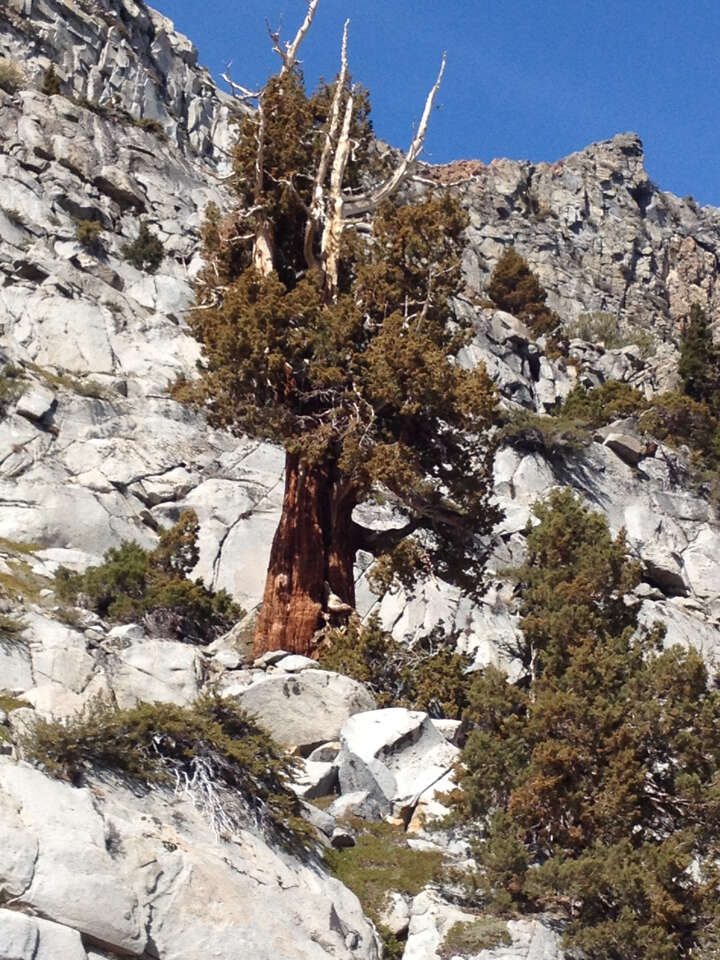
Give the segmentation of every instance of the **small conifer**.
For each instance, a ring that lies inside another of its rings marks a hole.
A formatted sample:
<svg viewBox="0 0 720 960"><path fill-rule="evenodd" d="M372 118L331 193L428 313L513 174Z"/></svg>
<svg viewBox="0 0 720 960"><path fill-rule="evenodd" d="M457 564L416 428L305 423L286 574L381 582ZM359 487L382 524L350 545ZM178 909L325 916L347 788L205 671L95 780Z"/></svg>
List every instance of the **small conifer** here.
<svg viewBox="0 0 720 960"><path fill-rule="evenodd" d="M161 241L150 229L147 222L143 220L140 225L138 235L135 240L128 244L123 245L122 250L124 258L139 270L152 274L156 272L165 256L164 249Z"/></svg>
<svg viewBox="0 0 720 960"><path fill-rule="evenodd" d="M715 415L720 414L720 349L715 345L712 330L705 311L697 304L693 304L681 340L681 354L678 367L679 374L683 381L684 393L693 400L707 404Z"/></svg>
<svg viewBox="0 0 720 960"><path fill-rule="evenodd" d="M481 887L497 908L546 909L551 906L567 911L567 945L591 960L678 960L694 955L702 939L716 924L717 832L720 821L720 698L698 653L678 647L663 650L661 629L644 630L637 625L637 605L627 597L640 572L627 557L624 537L611 538L605 518L586 509L570 491L558 491L534 510L539 523L529 532L527 561L516 573L522 597L522 626L531 678L529 690L509 685L502 673L489 667L473 686L465 719L473 727L462 755L464 771L456 801L468 819L483 824L476 852L482 866Z"/></svg>
<svg viewBox="0 0 720 960"><path fill-rule="evenodd" d="M500 258L491 276L487 289L487 294L500 309L510 313L527 323L536 336L550 333L558 324L558 318L545 304L547 293L529 267L526 260L511 246Z"/></svg>
<svg viewBox="0 0 720 960"><path fill-rule="evenodd" d="M51 63L44 75L41 88L41 92L47 96L51 96L59 94L61 90L61 82L55 70L55 66Z"/></svg>

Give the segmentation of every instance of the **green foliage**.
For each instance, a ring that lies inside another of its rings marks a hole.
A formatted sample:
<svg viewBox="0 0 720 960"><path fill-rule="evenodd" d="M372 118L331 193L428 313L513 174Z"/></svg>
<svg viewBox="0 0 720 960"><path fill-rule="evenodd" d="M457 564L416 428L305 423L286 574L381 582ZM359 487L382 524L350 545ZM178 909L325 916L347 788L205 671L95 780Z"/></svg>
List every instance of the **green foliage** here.
<svg viewBox="0 0 720 960"><path fill-rule="evenodd" d="M512 314L525 322L536 336L551 333L558 325L559 319L545 304L547 293L529 267L526 260L511 246L504 253L498 262L491 276L486 292L498 308Z"/></svg>
<svg viewBox="0 0 720 960"><path fill-rule="evenodd" d="M705 403L716 416L720 413L720 349L715 345L711 326L704 310L697 304L693 304L681 338L681 354L678 367L679 374L683 381L684 391L687 396L698 402Z"/></svg>
<svg viewBox="0 0 720 960"><path fill-rule="evenodd" d="M94 253L98 253L101 249L100 235L102 231L102 225L99 221L79 219L75 221L76 231L76 238L81 245L89 252Z"/></svg>
<svg viewBox="0 0 720 960"><path fill-rule="evenodd" d="M528 559L517 571L531 681L529 692L508 686L500 673L489 669L471 690L466 722L474 724L462 757L466 771L455 799L463 816L481 823L484 839L477 844L485 896L497 908L545 909L550 905L569 910L568 944L592 960L680 960L696 945L715 896L714 882L708 882L720 818L720 694L709 686L707 671L698 653L676 647L662 651L662 630L644 631L637 627L637 609L625 596L639 578L636 566L627 560L623 536L611 539L605 519L582 506L569 491L559 491L534 509L539 522L528 535Z"/></svg>
<svg viewBox="0 0 720 960"><path fill-rule="evenodd" d="M27 759L43 767L48 774L80 785L89 771L109 771L145 786L188 784L187 791L206 812L216 831L232 831L251 821L270 827L284 841L295 841L309 834L299 815L299 803L287 784L297 772L295 762L249 716L231 701L205 695L188 707L157 703L140 703L129 709L118 709L95 700L84 713L63 722L39 720L22 744Z"/></svg>
<svg viewBox="0 0 720 960"><path fill-rule="evenodd" d="M31 704L24 700L9 696L0 695L0 709L7 714L17 709L24 708L30 708Z"/></svg>
<svg viewBox="0 0 720 960"><path fill-rule="evenodd" d="M224 219L216 207L209 207L203 232L206 267L196 283L197 308L190 316L190 328L203 347L202 380L196 385L182 384L175 396L201 404L214 425L281 443L308 466L326 468L330 484L342 492L343 513L383 491L413 518L415 527L430 531L424 556L439 574L475 587L479 570L473 536L490 529L499 515L490 498L490 453L487 438L496 406L495 390L484 369L465 370L452 359L472 333L465 320L450 327L451 298L460 285L460 256L467 217L449 192L429 194L413 204L382 203L362 234L347 226L340 241L337 289L325 287L316 263L322 259L319 236L314 247L306 239L313 231L308 219L317 164L330 129L329 112L334 85L323 84L309 96L297 71L270 78L261 96L261 114L249 114L240 122L232 182L238 208ZM351 123L352 149L344 179L345 189L366 184L371 173L369 107L366 95L354 96ZM259 234L267 235L275 269L266 275L253 264L253 241ZM256 155L262 134L262 177L257 178ZM396 543L383 552L391 561ZM328 190L328 170L321 188Z"/></svg>
<svg viewBox="0 0 720 960"><path fill-rule="evenodd" d="M55 372L41 367L31 362L26 362L25 366L31 371L46 382L52 388L64 389L81 396L96 399L106 399L108 394L105 388L96 381L89 379L80 379L69 374Z"/></svg>
<svg viewBox="0 0 720 960"><path fill-rule="evenodd" d="M151 232L146 221L141 221L138 234L135 240L122 246L123 257L137 269L152 274L156 272L165 256L163 245L159 238Z"/></svg>
<svg viewBox="0 0 720 960"><path fill-rule="evenodd" d="M61 602L81 603L110 621L129 622L142 619L151 634L174 637L192 643L207 643L229 629L243 614L225 591L216 592L208 589L201 580L191 581L187 576L198 560L197 542L198 524L194 511L184 511L175 527L163 532L156 550L148 552L135 542L123 542L121 546L107 550L102 566L91 567L81 575L60 566L55 576L55 592Z"/></svg>
<svg viewBox="0 0 720 960"><path fill-rule="evenodd" d="M22 619L12 615L0 613L0 645L16 642L21 639L22 634L26 626L25 622Z"/></svg>
<svg viewBox="0 0 720 960"><path fill-rule="evenodd" d="M61 90L61 82L55 70L55 66L51 63L44 75L41 88L41 92L47 96L51 96L59 94Z"/></svg>
<svg viewBox="0 0 720 960"><path fill-rule="evenodd" d="M718 427L718 420L714 417L706 403L694 400L690 397L680 393L669 392L657 396L639 420L639 426L655 438L672 446L686 445L690 447L698 463L711 469L717 468L720 457L720 433Z"/></svg>
<svg viewBox="0 0 720 960"><path fill-rule="evenodd" d="M34 573L30 564L23 557L15 557L6 561L9 572L0 572L0 596L36 603L40 602L42 590L46 589L51 582L46 578Z"/></svg>
<svg viewBox="0 0 720 960"><path fill-rule="evenodd" d="M425 711L435 717L459 718L467 703L468 679L465 672L472 660L454 651L454 645L439 628L410 646L396 641L382 629L377 616L372 616L364 626L352 622L345 630L330 631L320 651L319 663L322 668L350 676L366 684L372 691L380 706L401 706Z"/></svg>
<svg viewBox="0 0 720 960"><path fill-rule="evenodd" d="M550 415L541 415L525 409L517 409L511 411L503 417L502 424L497 433L497 440L500 445L508 445L527 452L540 451L552 458L560 457L570 452L577 452L590 442L592 436L589 430L575 420L562 417L558 411Z"/></svg>
<svg viewBox="0 0 720 960"><path fill-rule="evenodd" d="M474 921L458 922L451 927L439 947L441 960L451 960L454 956L472 957L484 950L491 950L497 947L511 944L511 938L509 934L506 922L490 917L481 917Z"/></svg>
<svg viewBox="0 0 720 960"><path fill-rule="evenodd" d="M23 385L22 381L23 377L22 370L12 364L5 364L0 374L0 419L6 414L9 407L18 399L21 394L23 389Z"/></svg>
<svg viewBox="0 0 720 960"><path fill-rule="evenodd" d="M631 416L644 410L648 405L641 393L627 384L619 381L609 380L602 385L588 389L578 386L574 388L566 398L556 413L557 416L576 420L586 426L596 428L618 419Z"/></svg>
<svg viewBox="0 0 720 960"><path fill-rule="evenodd" d="M595 344L600 344L609 350L618 349L632 345L639 347L641 356L648 357L654 353L654 342L650 331L642 328L630 326L621 328L617 317L613 314L601 311L581 314L576 320L564 324L562 333L568 339L579 339Z"/></svg>
<svg viewBox="0 0 720 960"><path fill-rule="evenodd" d="M552 456L566 453L570 451L577 452L591 441L594 430L616 419L633 415L646 409L648 404L637 390L619 381L609 380L600 386L588 389L579 385L572 390L563 403L546 415L537 414L526 410L513 411L508 415L498 434L498 440L523 449L543 451Z"/></svg>
<svg viewBox="0 0 720 960"><path fill-rule="evenodd" d="M717 471L720 461L720 426L706 403L697 401L684 394L673 392L659 394L647 401L638 390L624 383L610 379L600 386L588 389L577 385L558 407L545 416L521 409L507 414L497 436L498 441L527 450L540 450L552 456L579 450L591 441L595 430L618 419L634 418L639 431L671 446L689 446L692 456L692 466L698 471Z"/></svg>
<svg viewBox="0 0 720 960"><path fill-rule="evenodd" d="M389 930L383 929L380 919L390 893L399 892L414 896L440 875L443 859L439 852L414 850L409 847L402 827L383 822L369 823L353 819L352 824L356 832L356 846L338 850L330 849L325 854L326 861L332 873L357 895L366 914L376 923L387 942Z"/></svg>
<svg viewBox="0 0 720 960"><path fill-rule="evenodd" d="M15 93L26 85L26 79L20 67L16 62L6 58L0 58L0 88L10 95Z"/></svg>

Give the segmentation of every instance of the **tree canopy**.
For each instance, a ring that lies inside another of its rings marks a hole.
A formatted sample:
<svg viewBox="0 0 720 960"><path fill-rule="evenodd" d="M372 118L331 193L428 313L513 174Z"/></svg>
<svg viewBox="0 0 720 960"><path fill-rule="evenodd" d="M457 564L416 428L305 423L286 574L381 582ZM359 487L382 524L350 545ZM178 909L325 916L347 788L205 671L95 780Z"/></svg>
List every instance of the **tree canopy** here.
<svg viewBox="0 0 720 960"><path fill-rule="evenodd" d="M713 414L720 415L720 349L715 345L711 326L704 310L697 304L693 304L681 340L681 354L677 370L683 382L685 394L698 402L705 403Z"/></svg>
<svg viewBox="0 0 720 960"><path fill-rule="evenodd" d="M662 649L663 630L638 628L637 609L626 593L638 580L638 568L627 559L623 537L611 538L603 517L592 513L568 490L556 492L534 511L539 522L528 535L528 560L516 573L522 596L523 627L532 677L529 688L509 685L501 672L491 667L472 685L466 719L473 727L463 753L461 810L480 830L476 850L482 869L481 887L498 908L562 909L567 915L567 943L592 960L677 960L688 955L717 938L717 832L720 821L720 698L698 653L678 647Z"/></svg>
<svg viewBox="0 0 720 960"><path fill-rule="evenodd" d="M559 319L545 304L547 293L536 276L530 269L526 260L511 246L502 255L494 269L487 287L487 294L500 309L510 313L526 322L536 336L550 333L559 324Z"/></svg>
<svg viewBox="0 0 720 960"><path fill-rule="evenodd" d="M240 120L231 183L237 203L227 215L210 208L204 230L205 267L198 279L190 328L203 346L202 381L184 391L202 399L213 424L283 444L287 454L285 503L272 554L256 648L307 649L322 613L328 588L350 604L354 602L353 559L360 547L382 554L384 573L401 571L408 584L421 568L471 584L478 580L477 537L487 532L498 517L490 501L490 452L487 438L497 399L484 367L465 369L454 359L472 331L452 316L451 299L459 285L465 213L447 191L398 194L421 148L439 78L430 93L421 124L409 150L394 166L382 162L372 138L368 94L352 84L347 68L347 24L338 78L308 95L295 57L318 3L314 0L294 42L283 45L272 35L282 66L259 93L244 91L257 105ZM372 497L396 508L399 526L381 533L361 528L352 517L354 507Z"/></svg>

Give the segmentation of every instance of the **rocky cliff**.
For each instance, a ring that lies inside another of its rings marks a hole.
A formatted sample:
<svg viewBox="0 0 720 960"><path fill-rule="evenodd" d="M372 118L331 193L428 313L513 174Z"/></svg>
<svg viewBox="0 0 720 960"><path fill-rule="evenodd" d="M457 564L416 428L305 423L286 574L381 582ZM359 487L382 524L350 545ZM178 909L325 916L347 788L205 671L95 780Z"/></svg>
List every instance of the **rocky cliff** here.
<svg viewBox="0 0 720 960"><path fill-rule="evenodd" d="M194 47L165 18L135 0L8 0L0 11L0 56L20 65L25 80L11 93L0 88L0 348L6 392L0 426L0 577L7 607L25 618L22 640L0 643L0 690L31 705L4 718L19 728L32 714L67 717L100 692L126 707L139 699L187 703L208 686L251 701L260 714L279 721L276 736L308 757L306 796L322 782L404 817L433 797L422 769L446 773L457 751L423 715L374 717L373 702L307 663L247 668L237 633L209 650L146 636L139 626L114 630L97 618L73 625L59 623L49 579L59 563L80 571L125 539L153 546L160 530L190 506L201 520L197 576L229 590L248 611L258 602L282 493L282 451L209 429L201 417L169 399L164 389L180 373L192 375L199 350L183 324L199 262L199 227L207 203L227 204L222 178L235 106L199 65ZM720 212L665 193L647 179L640 140L627 133L549 165L501 160L424 168L419 179L453 183L471 218L459 310L472 311L477 336L460 362L486 362L508 408L549 411L576 385L624 380L651 396L675 381L677 352L671 340L693 301L717 309ZM190 801L166 793L137 797L119 784L60 785L8 755L0 764L4 861L0 866L0 957L90 959L112 954L191 960L201 957L374 958L377 939L353 895L321 869L282 854L251 828L229 842L216 838ZM691 479L684 452L659 444L638 446L629 425L619 424L561 455L540 445L507 445L496 458L496 497L506 513L490 546L490 590L475 603L447 584L428 580L414 597L371 594L364 579L371 556L358 558L358 608L363 617L375 609L397 639L412 639L443 620L478 666L500 662L516 677L523 670L512 587L497 572L519 559L532 503L553 486L571 484L608 516L613 531L625 526L631 548L643 564L643 619L665 621L670 641L696 646L713 665L720 648L720 524L706 493ZM629 344L619 349L573 339L569 358L553 358L516 318L476 305L492 268L511 242L528 259L564 322L597 310L613 315ZM426 892L405 906L406 960L432 960L454 913ZM153 276L135 267L122 254L143 221L160 238L166 255ZM530 920L512 927L513 956L552 955L558 939L547 927ZM39 90L50 63L55 65L61 92L48 96ZM90 246L81 236L78 222L97 222L100 232ZM299 733L321 704L320 728ZM640 329L650 337L651 351L632 344ZM311 758L317 745L337 741L337 747Z"/></svg>

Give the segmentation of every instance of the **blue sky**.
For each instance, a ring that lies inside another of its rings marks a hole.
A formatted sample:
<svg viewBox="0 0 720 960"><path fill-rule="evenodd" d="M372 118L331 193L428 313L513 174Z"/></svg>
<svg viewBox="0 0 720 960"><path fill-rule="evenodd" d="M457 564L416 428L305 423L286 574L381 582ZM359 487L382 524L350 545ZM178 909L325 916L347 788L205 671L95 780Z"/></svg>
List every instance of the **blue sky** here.
<svg viewBox="0 0 720 960"><path fill-rule="evenodd" d="M350 63L354 78L370 88L376 134L396 146L406 148L445 49L449 64L427 140L425 159L438 163L467 157L488 161L497 156L551 162L598 140L633 129L644 141L648 174L660 186L681 196L691 193L700 203L720 206L720 2L712 0L483 0L321 0L315 23L302 49L306 80L311 86L319 75L334 75L343 20L350 17ZM306 10L303 0L149 0L198 46L201 60L217 77L231 59L234 79L248 86L260 85L275 65L265 27L266 16L274 27L282 20L286 39L293 35Z"/></svg>

